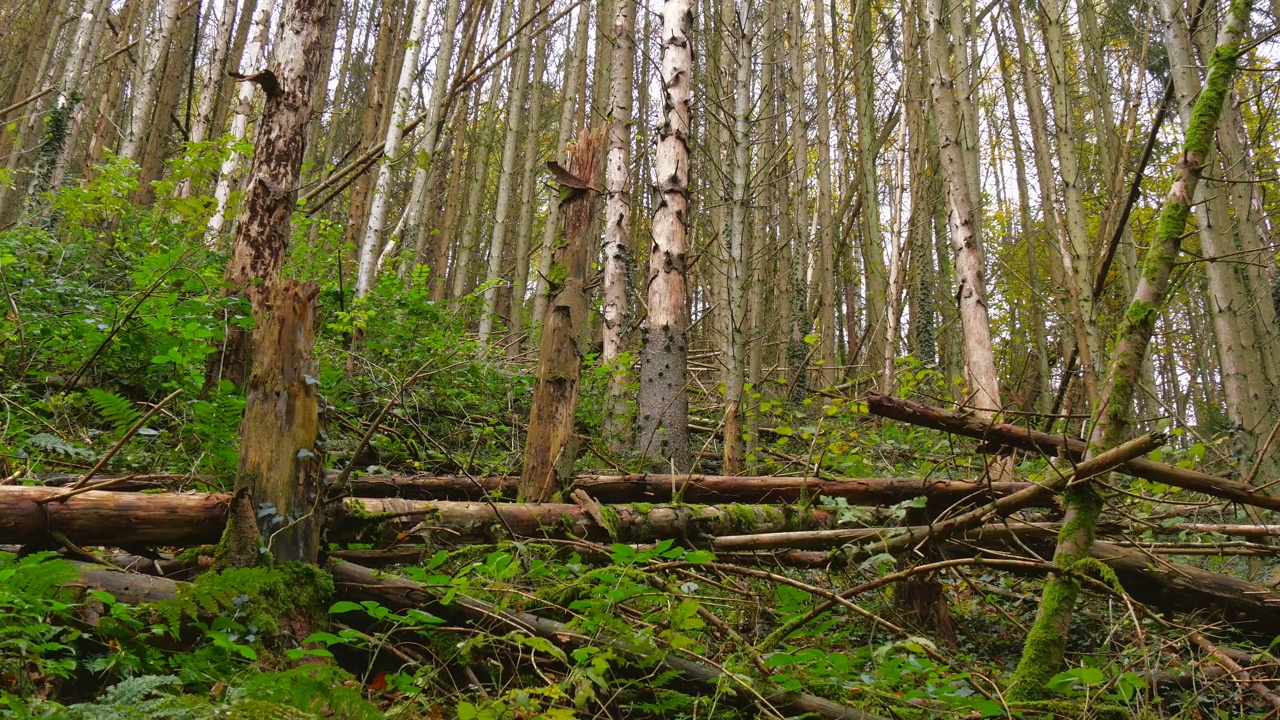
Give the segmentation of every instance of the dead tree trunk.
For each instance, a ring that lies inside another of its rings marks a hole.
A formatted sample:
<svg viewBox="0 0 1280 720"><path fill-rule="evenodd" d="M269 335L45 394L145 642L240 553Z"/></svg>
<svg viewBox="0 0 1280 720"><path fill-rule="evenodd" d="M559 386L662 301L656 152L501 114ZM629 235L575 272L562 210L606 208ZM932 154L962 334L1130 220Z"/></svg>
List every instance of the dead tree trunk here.
<svg viewBox="0 0 1280 720"><path fill-rule="evenodd" d="M548 301L543 327L520 490L520 497L533 502L546 502L571 475L576 455L573 428L583 356L584 331L588 309L585 285L598 211L599 150L603 136L602 130L580 135L571 156L568 171L553 163L549 166L561 188L560 212L564 220L564 238L554 250L554 261L548 276Z"/></svg>
<svg viewBox="0 0 1280 720"><path fill-rule="evenodd" d="M240 460L235 487L234 512L230 514L225 548L227 561L238 567L257 564L260 542L280 561L316 562L321 525L320 494L324 471L319 438L320 420L316 362L313 356L315 302L319 288L315 283L304 284L289 280L273 285L269 304L263 308L254 337L256 352L246 391L246 406L241 432Z"/></svg>
<svg viewBox="0 0 1280 720"><path fill-rule="evenodd" d="M319 540L318 495L324 471L317 445L320 426L315 362L312 355L316 285L279 281L288 241L303 157L313 84L330 3L326 0L292 0L284 9L274 57L268 69L252 77L265 90L266 104L248 180L245 208L239 221L227 275L248 296L257 325L250 344L246 335L229 336L225 351L228 366L244 365L252 346L253 360L246 390L246 412L241 427L241 457L237 475L235 506L228 524L222 561L240 567L258 562L260 541L280 559L315 563Z"/></svg>

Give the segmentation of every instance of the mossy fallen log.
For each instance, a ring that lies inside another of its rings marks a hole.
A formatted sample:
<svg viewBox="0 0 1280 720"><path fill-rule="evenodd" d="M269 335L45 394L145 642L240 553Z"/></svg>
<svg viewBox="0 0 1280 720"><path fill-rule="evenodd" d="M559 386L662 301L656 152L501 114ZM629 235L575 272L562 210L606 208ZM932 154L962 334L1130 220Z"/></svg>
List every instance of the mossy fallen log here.
<svg viewBox="0 0 1280 720"><path fill-rule="evenodd" d="M852 506L886 506L921 497L946 505L967 501L989 501L1030 487L1030 482L984 482L937 478L884 477L820 479L809 477L684 475L638 473L618 475L581 474L573 478L570 490L582 490L601 503L660 502L777 504L799 502L821 496L843 499ZM395 497L419 500L509 500L516 497L520 478L513 476L441 476L425 474L370 474L349 480L351 494L361 497ZM141 474L133 476L100 476L89 485L111 482L109 489L117 491L137 491L194 482L209 486L217 484L214 477L159 474ZM47 475L36 478L48 486L59 486L78 479L79 475ZM339 474L331 470L327 479L332 482Z"/></svg>

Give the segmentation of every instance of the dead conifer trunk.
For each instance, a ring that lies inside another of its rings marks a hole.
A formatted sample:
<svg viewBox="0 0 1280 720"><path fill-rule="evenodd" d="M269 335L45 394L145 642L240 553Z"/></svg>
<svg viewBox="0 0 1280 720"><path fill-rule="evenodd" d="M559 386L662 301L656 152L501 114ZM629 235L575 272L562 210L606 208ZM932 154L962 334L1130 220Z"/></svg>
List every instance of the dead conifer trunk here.
<svg viewBox="0 0 1280 720"><path fill-rule="evenodd" d="M266 103L248 180L244 210L239 220L227 276L248 296L257 324L252 336L229 336L224 350L227 366L245 365L251 352L252 362L246 385L246 411L241 427L241 454L236 483L236 495L222 549L222 562L235 566L256 565L263 544L277 559L315 563L319 538L318 495L324 469L316 446L319 433L318 400L315 363L312 354L316 285L280 280L305 146L305 134L329 0L290 0L284 9L274 57L268 69L247 79L264 87Z"/></svg>
<svg viewBox="0 0 1280 720"><path fill-rule="evenodd" d="M553 251L553 262L548 277L548 298L543 327L520 493L525 501L544 502L550 500L556 489L571 476L576 453L573 428L583 356L582 344L587 312L586 277L598 212L599 149L604 136L603 130L578 135L567 172L553 163L552 170L561 188L560 213L564 220L564 236Z"/></svg>
<svg viewBox="0 0 1280 720"><path fill-rule="evenodd" d="M319 288L317 284L286 280L271 284L254 333L255 354L246 389L246 406L241 432L240 460L236 479L233 512L229 515L223 560L234 566L254 566L263 546L278 560L316 563L320 532L320 489L325 473L318 445L320 422L316 362L313 356L315 303Z"/></svg>

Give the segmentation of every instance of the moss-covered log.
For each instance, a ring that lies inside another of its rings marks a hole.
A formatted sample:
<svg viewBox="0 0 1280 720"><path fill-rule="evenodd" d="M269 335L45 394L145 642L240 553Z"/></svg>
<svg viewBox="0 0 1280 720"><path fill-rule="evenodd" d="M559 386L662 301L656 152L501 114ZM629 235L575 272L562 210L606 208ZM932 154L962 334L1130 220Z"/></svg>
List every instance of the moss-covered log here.
<svg viewBox="0 0 1280 720"><path fill-rule="evenodd" d="M624 475L578 475L573 478L568 491L581 489L601 503L628 503L632 502L749 503L765 504L802 502L822 496L845 499L852 506L886 506L924 496L947 506L963 501L984 502L1027 489L1033 484L1028 482L980 483L968 480L898 477L846 478L819 479L810 477L683 475L637 473ZM520 478L513 476L440 476L424 474L396 475L376 474L349 479L350 492L359 497L396 497L421 500L495 500L515 498ZM216 477L151 474L131 476L100 476L90 484L110 482L109 490L127 491L180 486L186 483L216 485ZM43 475L36 479L50 486L60 486L79 479L80 475ZM331 470L326 476L331 482L339 473Z"/></svg>
<svg viewBox="0 0 1280 720"><path fill-rule="evenodd" d="M345 513L330 526L329 539L367 539L380 532L430 534L438 530L440 539L457 538L504 539L514 534L521 537L582 538L604 541L643 542L666 538L703 539L719 535L783 531L835 526L835 515L822 510L735 504L713 506L632 504L628 505L599 506L600 522L595 518L592 509L573 504L548 503L532 504L404 500L400 499L347 499Z"/></svg>
<svg viewBox="0 0 1280 720"><path fill-rule="evenodd" d="M967 500L986 501L1028 488L1031 482L977 483L973 481L900 477L820 479L795 477L632 474L628 475L579 475L573 478L570 490L582 489L598 501L607 503L680 501L695 503L793 503L822 496L845 499L851 505L886 506L920 497L948 504ZM358 496L442 500L483 500L485 492L514 498L518 480L513 477L458 477L368 475L351 481L352 492Z"/></svg>

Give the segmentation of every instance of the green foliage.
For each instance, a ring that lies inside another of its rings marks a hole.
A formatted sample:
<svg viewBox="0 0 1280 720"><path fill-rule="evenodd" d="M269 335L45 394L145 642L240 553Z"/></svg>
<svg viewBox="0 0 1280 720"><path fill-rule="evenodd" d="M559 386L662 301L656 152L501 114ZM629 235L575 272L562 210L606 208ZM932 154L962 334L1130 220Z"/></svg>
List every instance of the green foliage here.
<svg viewBox="0 0 1280 720"><path fill-rule="evenodd" d="M72 605L63 598L59 586L77 575L75 568L67 562L55 559L49 554L37 554L18 559L6 554L0 554L0 693L31 694L37 687L69 678L79 665L73 644L81 634L70 625Z"/></svg>

